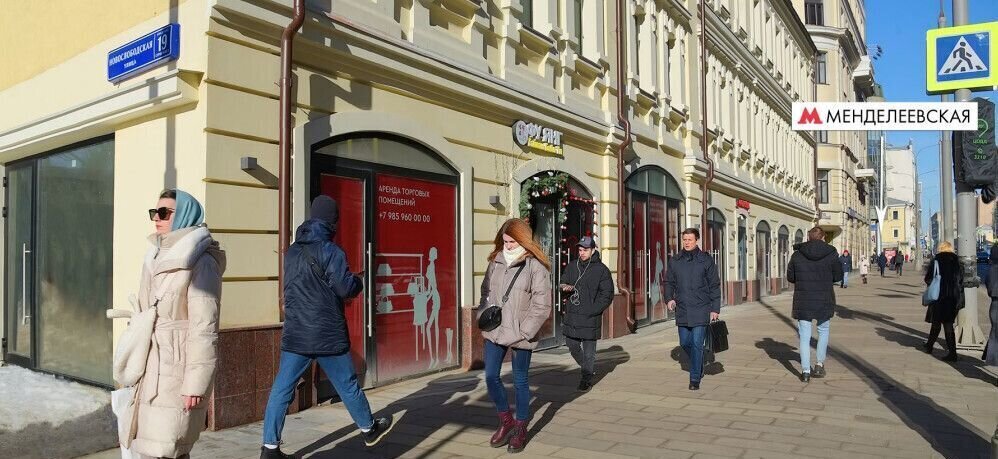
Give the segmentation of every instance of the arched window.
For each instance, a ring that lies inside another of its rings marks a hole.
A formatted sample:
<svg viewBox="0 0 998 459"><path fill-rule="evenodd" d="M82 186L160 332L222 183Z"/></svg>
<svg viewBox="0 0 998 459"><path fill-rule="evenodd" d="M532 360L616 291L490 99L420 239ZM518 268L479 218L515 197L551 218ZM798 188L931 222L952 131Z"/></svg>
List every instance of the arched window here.
<svg viewBox="0 0 998 459"><path fill-rule="evenodd" d="M640 169L629 176L625 185L629 193L631 208L631 237L629 246L632 266L631 287L635 293L635 318L639 326L672 317L665 306L664 295L665 269L668 257L678 252L680 247L685 201L680 186L672 176L662 169L654 166Z"/></svg>

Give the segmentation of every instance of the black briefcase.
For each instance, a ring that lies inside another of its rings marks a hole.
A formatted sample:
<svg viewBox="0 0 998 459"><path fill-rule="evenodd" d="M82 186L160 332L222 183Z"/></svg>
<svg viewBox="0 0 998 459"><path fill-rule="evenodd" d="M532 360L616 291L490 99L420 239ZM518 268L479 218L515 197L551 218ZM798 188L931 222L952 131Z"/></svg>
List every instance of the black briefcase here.
<svg viewBox="0 0 998 459"><path fill-rule="evenodd" d="M729 349L728 338L728 330L725 321L721 320L717 320L712 322L707 326L707 330L705 342L705 350L715 353L715 354Z"/></svg>

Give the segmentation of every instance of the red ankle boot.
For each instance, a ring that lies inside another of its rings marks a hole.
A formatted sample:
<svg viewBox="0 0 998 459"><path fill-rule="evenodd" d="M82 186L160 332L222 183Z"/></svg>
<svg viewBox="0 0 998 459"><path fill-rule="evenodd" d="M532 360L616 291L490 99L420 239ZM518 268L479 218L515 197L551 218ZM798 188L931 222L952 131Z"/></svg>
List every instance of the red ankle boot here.
<svg viewBox="0 0 998 459"><path fill-rule="evenodd" d="M505 446L508 442L514 428L513 410L498 413L500 423L498 428L491 438L490 441L490 445L495 448Z"/></svg>
<svg viewBox="0 0 998 459"><path fill-rule="evenodd" d="M508 453L516 453L520 452L524 449L527 442L527 421L516 420L513 429L512 434L509 440Z"/></svg>

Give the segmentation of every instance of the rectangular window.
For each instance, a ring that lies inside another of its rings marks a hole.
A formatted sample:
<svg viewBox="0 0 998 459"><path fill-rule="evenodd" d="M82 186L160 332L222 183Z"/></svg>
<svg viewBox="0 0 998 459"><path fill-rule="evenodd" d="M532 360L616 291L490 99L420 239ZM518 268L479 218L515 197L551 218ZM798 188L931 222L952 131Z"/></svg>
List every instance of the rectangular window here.
<svg viewBox="0 0 998 459"><path fill-rule="evenodd" d="M829 170L819 170L818 173L817 190L819 198L819 203L824 204L829 203Z"/></svg>
<svg viewBox="0 0 998 459"><path fill-rule="evenodd" d="M523 13L522 18L522 24L528 27L533 27L533 0L522 0Z"/></svg>
<svg viewBox="0 0 998 459"><path fill-rule="evenodd" d="M585 48L583 44L584 37L583 20L583 0L574 0L574 24L576 36L578 40L580 52L584 52Z"/></svg>
<svg viewBox="0 0 998 459"><path fill-rule="evenodd" d="M895 211L892 212L892 216L894 220L898 220L899 218L899 212L895 210Z"/></svg>
<svg viewBox="0 0 998 459"><path fill-rule="evenodd" d="M639 21L637 16L635 15L633 25L635 46L634 65L634 70L635 76L639 75L641 67L640 62L641 51L640 34L640 26Z"/></svg>
<svg viewBox="0 0 998 459"><path fill-rule="evenodd" d="M898 238L899 236L899 231L898 229L894 229L893 232L893 236L894 238Z"/></svg>
<svg viewBox="0 0 998 459"><path fill-rule="evenodd" d="M818 54L815 72L816 83L821 84L827 84L827 53L823 52Z"/></svg>
<svg viewBox="0 0 998 459"><path fill-rule="evenodd" d="M815 131L816 133L816 138L818 143L828 143L828 131Z"/></svg>
<svg viewBox="0 0 998 459"><path fill-rule="evenodd" d="M805 0L805 14L806 24L811 25L818 25L820 26L824 25L823 13L823 0Z"/></svg>

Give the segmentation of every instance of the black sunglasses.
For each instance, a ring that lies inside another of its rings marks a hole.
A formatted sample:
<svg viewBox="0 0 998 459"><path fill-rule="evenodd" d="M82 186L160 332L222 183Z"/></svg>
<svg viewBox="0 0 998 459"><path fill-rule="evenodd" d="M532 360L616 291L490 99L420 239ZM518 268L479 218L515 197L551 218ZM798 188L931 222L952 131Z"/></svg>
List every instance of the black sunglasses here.
<svg viewBox="0 0 998 459"><path fill-rule="evenodd" d="M149 209L148 211L150 220L155 221L154 218L158 215L160 220L164 221L168 219L171 214L174 213L174 209L169 208L165 207L161 207L157 209Z"/></svg>

